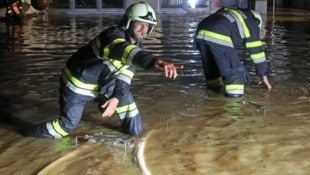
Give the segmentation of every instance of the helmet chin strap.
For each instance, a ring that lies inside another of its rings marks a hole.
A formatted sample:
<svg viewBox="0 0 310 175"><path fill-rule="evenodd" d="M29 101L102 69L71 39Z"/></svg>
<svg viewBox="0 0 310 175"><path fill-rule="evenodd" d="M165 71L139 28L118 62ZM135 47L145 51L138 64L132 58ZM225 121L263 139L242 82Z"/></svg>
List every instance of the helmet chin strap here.
<svg viewBox="0 0 310 175"><path fill-rule="evenodd" d="M147 36L147 34L145 32L143 35L144 40Z"/></svg>

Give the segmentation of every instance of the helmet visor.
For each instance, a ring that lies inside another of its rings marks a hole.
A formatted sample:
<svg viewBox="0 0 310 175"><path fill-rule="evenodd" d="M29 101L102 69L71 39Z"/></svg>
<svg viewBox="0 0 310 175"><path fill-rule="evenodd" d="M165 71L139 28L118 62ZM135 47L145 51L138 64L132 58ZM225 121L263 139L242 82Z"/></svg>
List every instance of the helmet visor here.
<svg viewBox="0 0 310 175"><path fill-rule="evenodd" d="M157 23L156 19L154 18L151 12L149 12L144 16L139 16L140 21L146 22L151 24L156 25Z"/></svg>

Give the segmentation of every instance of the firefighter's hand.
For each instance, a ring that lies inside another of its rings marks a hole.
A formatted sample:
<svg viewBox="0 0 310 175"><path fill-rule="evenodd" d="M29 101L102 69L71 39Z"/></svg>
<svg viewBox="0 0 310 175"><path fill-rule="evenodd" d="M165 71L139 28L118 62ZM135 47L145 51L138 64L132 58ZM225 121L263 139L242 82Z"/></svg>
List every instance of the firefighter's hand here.
<svg viewBox="0 0 310 175"><path fill-rule="evenodd" d="M114 97L108 100L101 106L104 110L103 114L102 112L102 117L111 117L114 113L116 109L117 105L118 107L119 100L116 98Z"/></svg>
<svg viewBox="0 0 310 175"><path fill-rule="evenodd" d="M260 84L264 84L268 90L268 92L271 92L272 88L272 87L269 81L267 76L265 75L266 76L262 76L262 78L260 82L258 83Z"/></svg>
<svg viewBox="0 0 310 175"><path fill-rule="evenodd" d="M157 68L165 72L165 75L166 77L175 79L177 76L177 69L183 69L183 66L181 65L175 65L173 64L160 59L157 59L154 64L155 64L155 68Z"/></svg>

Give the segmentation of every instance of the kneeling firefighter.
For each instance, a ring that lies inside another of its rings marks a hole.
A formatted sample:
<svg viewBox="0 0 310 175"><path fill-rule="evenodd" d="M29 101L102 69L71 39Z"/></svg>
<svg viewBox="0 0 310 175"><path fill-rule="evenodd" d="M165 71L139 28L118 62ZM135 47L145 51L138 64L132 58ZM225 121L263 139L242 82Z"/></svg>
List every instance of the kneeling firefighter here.
<svg viewBox="0 0 310 175"><path fill-rule="evenodd" d="M148 33L149 35L157 23L155 13L152 7L148 3L140 2L129 6L118 26L113 26L102 32L87 44L79 49L67 62L62 72L59 103L60 103L60 117L51 121L40 124L26 131L25 135L37 137L58 138L64 137L74 130L80 122L84 108L87 102L93 101L97 101L103 117L109 117L113 115L115 110L119 117L121 125L125 133L132 135L140 135L143 131L143 126L141 120L141 116L132 95L130 91L130 85L137 66L147 69L154 67L164 71L166 78L177 78L177 69L181 67L160 59L155 58L152 54L144 50L141 41L145 38Z"/></svg>
<svg viewBox="0 0 310 175"><path fill-rule="evenodd" d="M269 91L272 89L267 76L267 70L266 57L262 47L262 43L260 39L260 30L262 23L261 15L251 9L241 9L229 7L223 7L200 22L196 31L195 42L197 48L200 52L205 75L207 87L211 89L219 89L224 84L225 95L228 97L243 97L246 83L249 80L245 69L240 60L238 53L235 48L236 47L245 46L250 55L250 57L255 64L256 74L261 78L261 82L266 86Z"/></svg>

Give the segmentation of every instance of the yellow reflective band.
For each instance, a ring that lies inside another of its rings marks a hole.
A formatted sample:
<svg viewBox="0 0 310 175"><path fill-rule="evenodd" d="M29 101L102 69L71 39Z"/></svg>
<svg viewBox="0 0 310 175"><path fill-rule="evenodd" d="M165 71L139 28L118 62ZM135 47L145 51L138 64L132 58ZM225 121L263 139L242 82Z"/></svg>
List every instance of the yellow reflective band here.
<svg viewBox="0 0 310 175"><path fill-rule="evenodd" d="M262 46L262 42L260 41L253 41L251 42L246 42L246 48L253 48Z"/></svg>
<svg viewBox="0 0 310 175"><path fill-rule="evenodd" d="M59 123L59 119L56 119L52 121L52 125L56 132L61 135L64 136L68 135L68 133L62 129Z"/></svg>
<svg viewBox="0 0 310 175"><path fill-rule="evenodd" d="M121 43L121 42L125 42L126 40L122 38L118 38L114 40L108 45L104 48L104 55L102 56L107 57L109 57L110 52L110 48L114 47L115 45Z"/></svg>
<svg viewBox="0 0 310 175"><path fill-rule="evenodd" d="M127 68L130 66L126 65L122 67L119 72L118 76L116 77L117 79L122 81L130 85L133 77L134 76L134 72L133 72L129 69Z"/></svg>
<svg viewBox="0 0 310 175"><path fill-rule="evenodd" d="M131 78L134 76L134 73L126 68L130 67L129 66L125 66L123 69L122 67L121 74L123 74Z"/></svg>
<svg viewBox="0 0 310 175"><path fill-rule="evenodd" d="M125 49L124 51L121 59L123 63L127 63L128 56L131 51L136 48L138 47L135 45L128 45Z"/></svg>
<svg viewBox="0 0 310 175"><path fill-rule="evenodd" d="M244 31L245 37L248 38L250 37L250 33L248 28L243 18L238 11L231 9L228 8L227 10L231 11L235 16L236 14L236 16L241 23L242 27Z"/></svg>
<svg viewBox="0 0 310 175"><path fill-rule="evenodd" d="M72 75L68 68L65 68L64 71L69 80L76 86L80 88L91 90L98 90L98 85L94 84L87 84L82 82L76 78Z"/></svg>
<svg viewBox="0 0 310 175"><path fill-rule="evenodd" d="M265 53L263 52L259 52L261 53L252 54L250 55L251 59L255 60L258 59L265 58Z"/></svg>
<svg viewBox="0 0 310 175"><path fill-rule="evenodd" d="M142 50L141 48L137 47L136 48L132 50L128 56L127 61L127 63L125 64L131 65L132 63L132 61L135 55Z"/></svg>
<svg viewBox="0 0 310 175"><path fill-rule="evenodd" d="M108 46L104 48L104 53L103 57L108 57L110 53L110 48Z"/></svg>
<svg viewBox="0 0 310 175"><path fill-rule="evenodd" d="M78 94L84 95L87 96L96 97L98 92L96 91L89 90L81 88L78 87L72 84L64 74L63 72L62 76L63 80L64 80L65 84L69 89Z"/></svg>
<svg viewBox="0 0 310 175"><path fill-rule="evenodd" d="M115 67L117 68L115 69L120 69L124 66L121 61L117 60L115 60L109 59L110 63Z"/></svg>
<svg viewBox="0 0 310 175"><path fill-rule="evenodd" d="M200 30L198 34L207 36L222 40L228 42L232 43L232 41L230 37L228 36L217 33L211 31L205 30Z"/></svg>
<svg viewBox="0 0 310 175"><path fill-rule="evenodd" d="M114 41L110 44L115 45L119 43L127 41L123 38L118 38L114 40L112 40Z"/></svg>
<svg viewBox="0 0 310 175"><path fill-rule="evenodd" d="M132 104L119 107L116 108L117 113L119 113L119 114L124 112L131 111L135 109L136 109L136 105L137 104L133 103Z"/></svg>
<svg viewBox="0 0 310 175"><path fill-rule="evenodd" d="M136 117L139 113L138 109L136 107L134 110L128 111L121 113L117 113L119 117L121 120L127 117L127 118L131 118Z"/></svg>
<svg viewBox="0 0 310 175"><path fill-rule="evenodd" d="M244 85L242 84L227 84L229 85L225 85L225 89L228 91L233 90L244 90Z"/></svg>

